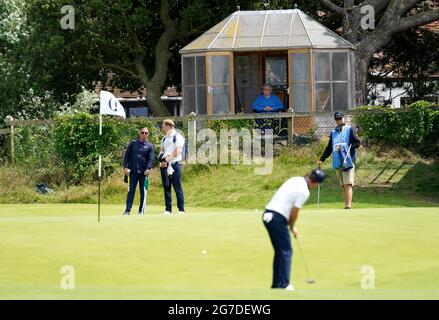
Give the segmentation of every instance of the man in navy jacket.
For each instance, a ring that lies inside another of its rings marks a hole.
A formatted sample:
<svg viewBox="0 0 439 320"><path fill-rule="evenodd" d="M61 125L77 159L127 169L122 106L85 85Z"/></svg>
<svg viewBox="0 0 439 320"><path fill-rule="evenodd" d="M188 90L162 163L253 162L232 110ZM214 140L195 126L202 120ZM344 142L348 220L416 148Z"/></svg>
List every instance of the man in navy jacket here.
<svg viewBox="0 0 439 320"><path fill-rule="evenodd" d="M148 140L149 131L148 128L141 128L139 131L139 135L138 139L133 141L129 144L124 157L124 170L126 175L129 175L129 189L126 201L126 209L123 215L129 215L132 207L137 184L139 184L140 194L140 198L139 215L143 215L145 210L146 202L146 198L145 181L153 165L154 153L154 146Z"/></svg>

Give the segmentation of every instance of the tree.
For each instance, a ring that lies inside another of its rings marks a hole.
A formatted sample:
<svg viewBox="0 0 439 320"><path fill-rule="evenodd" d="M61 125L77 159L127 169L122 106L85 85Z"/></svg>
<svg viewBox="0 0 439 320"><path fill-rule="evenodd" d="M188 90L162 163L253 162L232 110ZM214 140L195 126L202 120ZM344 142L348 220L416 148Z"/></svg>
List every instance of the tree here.
<svg viewBox="0 0 439 320"><path fill-rule="evenodd" d="M321 0L322 4L342 18L342 34L344 38L358 47L355 52L356 62L355 68L356 78L356 99L357 105L362 105L366 104L367 89L366 88L369 64L373 55L391 41L393 36L408 30L430 23L439 19L439 9L432 6L432 1L422 0L366 0L362 1L348 0L341 1ZM362 28L362 22L368 9L373 8L373 16L376 22L374 29L366 29Z"/></svg>
<svg viewBox="0 0 439 320"><path fill-rule="evenodd" d="M25 7L26 17L25 32L30 34L16 45L20 63L25 67L19 67L30 72L28 79L32 79L32 89L36 92L50 91L59 102L74 101L76 94L82 91L82 87L92 90L97 80L106 83L109 71L116 73L111 84L120 88L133 91L144 85L147 90L148 101L153 115L167 115L168 111L159 99L166 84L179 84L181 71L179 49L234 11L238 2L243 10L292 8L291 0L238 0L111 0L69 1L75 10L75 25L73 30L65 30L60 27L61 9L65 3L61 0L28 0ZM358 47L356 51L356 74L357 104L365 104L368 69L372 55L390 43L395 35L434 20L438 15L438 11L427 7L428 0L365 0L361 1L347 0L320 0L316 1L296 0L300 8L333 30L338 30L341 26L343 36ZM361 11L364 5L370 5L375 11L374 16L377 22L375 30L365 30L360 27L364 15Z"/></svg>
<svg viewBox="0 0 439 320"><path fill-rule="evenodd" d="M142 86L146 87L148 103L153 114L158 116L169 115L160 98L164 86L169 79L169 62L171 58L175 59L172 67L179 66L177 53L182 44L197 36L216 23L218 19L235 11L236 1L145 0L134 1L126 0L116 0L70 1L75 11L75 25L73 30L64 30L60 27L61 11L64 1L60 0L30 0L26 10L30 35L27 47L30 65L42 87L54 89L55 95L64 100L71 94L79 92L82 85L91 89L96 80L106 81L109 70L115 73L113 84L126 90L135 90Z"/></svg>
<svg viewBox="0 0 439 320"><path fill-rule="evenodd" d="M384 83L388 89L404 87L412 102L419 100L433 99L435 93L439 91L439 81L432 80L432 75L435 75L439 69L439 34L426 28L417 28L395 35L387 45L381 49L379 54L373 57L370 64L370 69L376 71L369 76L369 87L379 83ZM384 102L391 105L391 100Z"/></svg>
<svg viewBox="0 0 439 320"><path fill-rule="evenodd" d="M0 126L3 124L5 116L14 114L15 107L19 102L19 97L23 87L25 72L23 68L18 67L19 65L15 50L21 40L26 34L22 32L24 23L24 16L22 8L23 2L19 0L0 0L0 99L1 103L0 112Z"/></svg>

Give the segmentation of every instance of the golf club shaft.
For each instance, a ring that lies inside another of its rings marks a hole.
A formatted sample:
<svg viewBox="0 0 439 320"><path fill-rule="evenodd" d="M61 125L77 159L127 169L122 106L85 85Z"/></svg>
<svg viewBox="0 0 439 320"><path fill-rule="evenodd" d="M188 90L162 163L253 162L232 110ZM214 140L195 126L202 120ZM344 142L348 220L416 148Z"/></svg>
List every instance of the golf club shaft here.
<svg viewBox="0 0 439 320"><path fill-rule="evenodd" d="M317 194L318 192L317 197L317 204L318 208L320 205L320 184L318 184L318 187Z"/></svg>
<svg viewBox="0 0 439 320"><path fill-rule="evenodd" d="M303 252L301 248L300 243L298 238L296 238L297 248L298 246L299 251L303 261L307 277L308 281L310 278L310 276L307 264L303 254Z"/></svg>

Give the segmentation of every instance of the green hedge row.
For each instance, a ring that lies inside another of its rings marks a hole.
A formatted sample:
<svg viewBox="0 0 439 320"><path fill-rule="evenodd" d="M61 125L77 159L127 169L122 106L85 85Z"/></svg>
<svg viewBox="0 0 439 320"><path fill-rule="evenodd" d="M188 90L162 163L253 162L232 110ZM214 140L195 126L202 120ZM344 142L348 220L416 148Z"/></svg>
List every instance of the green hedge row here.
<svg viewBox="0 0 439 320"><path fill-rule="evenodd" d="M383 144L387 144L391 146L398 146L412 149L424 156L435 156L439 155L439 110L435 110L429 102L423 101L419 101L404 108L404 110L397 110L384 107L373 107L367 106L356 108L361 112L356 115L354 120L359 128L361 136L368 139L373 143Z"/></svg>
<svg viewBox="0 0 439 320"><path fill-rule="evenodd" d="M46 175L46 182L54 184L60 184L64 182L68 184L79 184L97 179L97 163L98 155L102 154L103 172L104 177L110 175L121 168L125 149L129 142L137 137L139 128L147 126L150 131L150 140L156 147L156 152L158 152L161 136L159 127L150 121L140 118L126 122L122 122L110 117L105 117L103 123L103 135L99 138L99 127L98 116L85 113L79 113L74 115L64 116L55 118L55 124L48 126L34 126L18 127L15 139L16 148L15 157L16 164L32 174Z"/></svg>

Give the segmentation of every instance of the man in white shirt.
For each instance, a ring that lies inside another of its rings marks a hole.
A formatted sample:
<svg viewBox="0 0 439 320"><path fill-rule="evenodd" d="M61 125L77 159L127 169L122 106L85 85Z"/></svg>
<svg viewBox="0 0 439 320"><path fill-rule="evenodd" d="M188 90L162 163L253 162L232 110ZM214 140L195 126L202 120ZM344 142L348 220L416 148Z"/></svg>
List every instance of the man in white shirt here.
<svg viewBox="0 0 439 320"><path fill-rule="evenodd" d="M273 265L273 277L272 288L280 288L294 291L294 287L290 283L291 259L293 254L290 235L288 228L296 238L298 234L298 230L295 224L300 209L305 203L310 196L309 188L315 188L323 181L325 176L324 172L318 169L311 172L304 177L293 177L286 181L277 191L266 207L263 216L263 222L269 234L275 253Z"/></svg>
<svg viewBox="0 0 439 320"><path fill-rule="evenodd" d="M177 205L179 210L179 214L185 214L184 201L184 194L181 182L182 174L182 168L183 152L185 141L183 136L175 130L175 124L171 119L163 120L162 129L166 136L162 139L159 158L162 182L164 190L165 206L165 210L164 214L172 214L172 199L171 186L173 186L177 197Z"/></svg>

